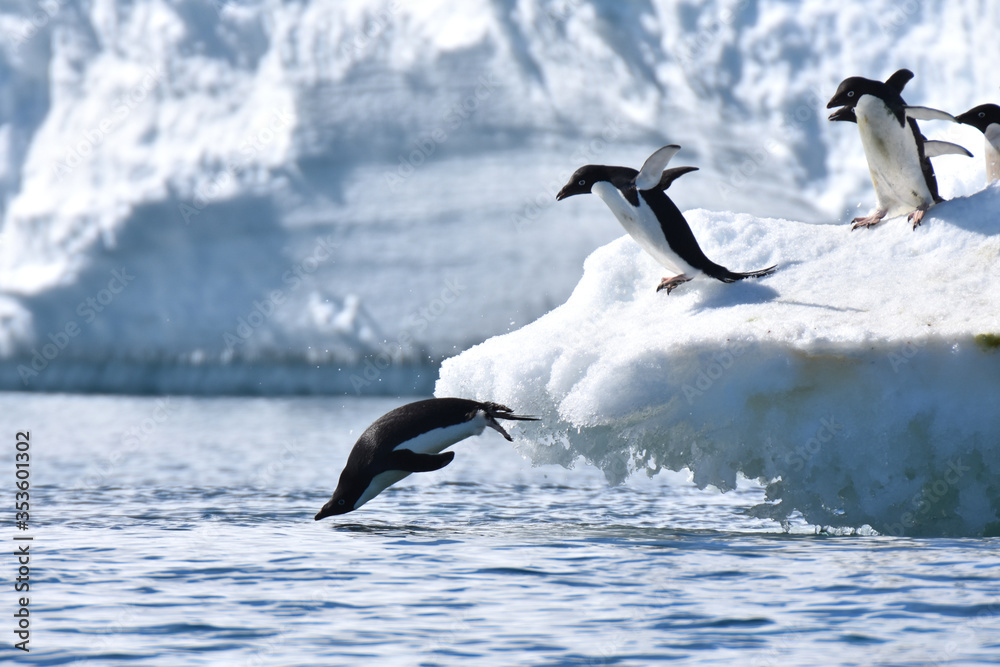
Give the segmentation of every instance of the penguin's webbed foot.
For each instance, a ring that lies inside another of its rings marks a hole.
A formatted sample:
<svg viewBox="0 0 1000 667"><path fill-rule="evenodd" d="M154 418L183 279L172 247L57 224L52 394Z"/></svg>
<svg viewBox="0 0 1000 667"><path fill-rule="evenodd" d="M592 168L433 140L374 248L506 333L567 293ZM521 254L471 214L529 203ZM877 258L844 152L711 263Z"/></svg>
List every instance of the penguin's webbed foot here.
<svg viewBox="0 0 1000 667"><path fill-rule="evenodd" d="M908 215L908 221L912 223L912 229L915 230L920 225L928 207L919 207Z"/></svg>
<svg viewBox="0 0 1000 667"><path fill-rule="evenodd" d="M880 223L886 214L887 211L883 210L877 210L876 212L866 217L862 217L854 218L852 221L851 231L862 227L869 228L874 226Z"/></svg>
<svg viewBox="0 0 1000 667"><path fill-rule="evenodd" d="M666 289L668 296L671 292L671 291L680 285L692 280L692 278L688 277L684 273L670 278L664 277L659 285L656 289L656 292Z"/></svg>

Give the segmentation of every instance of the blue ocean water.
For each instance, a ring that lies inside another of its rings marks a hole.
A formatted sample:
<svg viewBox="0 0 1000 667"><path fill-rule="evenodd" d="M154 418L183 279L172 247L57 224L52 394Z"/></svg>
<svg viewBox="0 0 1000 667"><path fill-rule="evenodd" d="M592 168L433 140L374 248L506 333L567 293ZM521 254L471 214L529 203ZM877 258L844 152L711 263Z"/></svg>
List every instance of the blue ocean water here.
<svg viewBox="0 0 1000 667"><path fill-rule="evenodd" d="M693 487L680 476L639 479L611 488L595 469L533 468L493 431L456 445L456 461L439 472L411 476L355 513L315 523L311 517L329 497L353 441L374 418L408 399L126 397L0 393L0 410L11 452L17 430L31 432L31 653L26 655L6 645L3 656L42 665L651 665L994 665L1000 658L1000 539L921 539L784 533L779 525L740 514L762 500L760 488L748 484L726 495ZM1 600L12 638L15 595L10 585ZM13 457L8 455L7 495L13 497ZM12 580L16 567L8 557L4 579Z"/></svg>

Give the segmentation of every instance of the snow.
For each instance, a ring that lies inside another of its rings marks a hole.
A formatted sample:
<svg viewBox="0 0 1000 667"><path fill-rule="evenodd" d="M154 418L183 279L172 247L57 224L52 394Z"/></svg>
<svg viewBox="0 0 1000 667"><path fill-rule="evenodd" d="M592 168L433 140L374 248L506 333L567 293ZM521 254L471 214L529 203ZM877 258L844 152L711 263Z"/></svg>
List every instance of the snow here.
<svg viewBox="0 0 1000 667"><path fill-rule="evenodd" d="M790 4L781 0L629 3L606 0L541 0L407 3L388 0L329 3L307 0L95 2L14 0L0 10L0 203L0 388L119 391L244 391L255 364L287 363L299 370L257 375L254 392L355 390L357 373L368 370L364 391L427 391L405 380L470 345L529 323L566 299L579 279L584 257L621 233L607 212L582 201L554 202L555 192L582 163L637 165L660 145L679 143L685 163L701 168L671 194L683 210L699 207L818 222L842 221L868 210L874 201L856 127L826 122L825 102L846 75L882 77L905 65L917 73L906 89L906 101L958 112L990 99L1000 56L993 47L1000 5L937 0L902 6L888 1ZM973 128L925 122L925 134L969 146L978 158L936 157L943 196L967 196L983 186L982 137ZM123 268L136 278L89 322L76 311ZM72 324L81 331L28 382L15 371ZM231 345L236 329L252 317L264 320ZM314 261L321 239L331 248L328 259ZM259 310L277 292L281 301L266 316Z"/></svg>
<svg viewBox="0 0 1000 667"><path fill-rule="evenodd" d="M773 276L727 285L702 277L668 294L654 292L664 271L626 235L595 251L586 261L583 276L567 302L526 327L487 341L443 362L435 395L493 400L543 420L519 426L518 450L537 464L586 462L601 468L613 484L634 473L689 469L697 485L733 489L741 475L767 485L768 502L755 509L761 515L787 522L800 514L809 524L839 528L871 527L884 534L977 535L1000 533L1000 412L996 411L997 379L1000 375L1000 230L1000 185L933 207L915 232L903 218L890 219L873 229L850 232L847 224L822 225L695 209L685 214L708 256L736 271L779 264Z"/></svg>

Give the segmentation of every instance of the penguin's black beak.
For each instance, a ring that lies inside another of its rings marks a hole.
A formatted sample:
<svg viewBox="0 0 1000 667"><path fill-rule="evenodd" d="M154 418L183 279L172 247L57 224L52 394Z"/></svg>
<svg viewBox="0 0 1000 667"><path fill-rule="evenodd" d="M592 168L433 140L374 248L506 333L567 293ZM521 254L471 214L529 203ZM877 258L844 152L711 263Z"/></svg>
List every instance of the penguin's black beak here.
<svg viewBox="0 0 1000 667"><path fill-rule="evenodd" d="M586 194L591 192L592 182L580 173L580 172L588 167L584 167L577 171L556 195L556 200L560 201L568 197L581 194Z"/></svg>
<svg viewBox="0 0 1000 667"><path fill-rule="evenodd" d="M984 122L984 120L979 117L980 107L977 107L963 113L955 117L955 120L959 123L972 126L984 132L990 123L988 120Z"/></svg>
<svg viewBox="0 0 1000 667"><path fill-rule="evenodd" d="M846 81L841 84L833 97L832 97L825 108L830 109L837 107L846 107L850 108L854 106L856 102L855 98L848 95L851 91L850 84Z"/></svg>
<svg viewBox="0 0 1000 667"><path fill-rule="evenodd" d="M512 442L512 438L492 416L487 416L487 425L492 428L498 432L508 441Z"/></svg>

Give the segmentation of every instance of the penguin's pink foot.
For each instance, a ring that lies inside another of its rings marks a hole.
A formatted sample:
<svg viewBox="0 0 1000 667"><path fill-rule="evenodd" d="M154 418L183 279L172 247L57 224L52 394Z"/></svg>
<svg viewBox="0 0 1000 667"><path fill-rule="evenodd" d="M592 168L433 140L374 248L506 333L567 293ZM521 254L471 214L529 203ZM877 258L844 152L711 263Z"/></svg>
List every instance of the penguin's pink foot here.
<svg viewBox="0 0 1000 667"><path fill-rule="evenodd" d="M888 211L882 209L875 211L871 216L854 218L852 221L851 231L862 227L869 228L880 223Z"/></svg>
<svg viewBox="0 0 1000 667"><path fill-rule="evenodd" d="M910 213L908 217L908 221L912 222L912 226L913 230L914 230L920 225L928 207L922 206Z"/></svg>
<svg viewBox="0 0 1000 667"><path fill-rule="evenodd" d="M670 278L664 277L656 290L656 292L666 289L668 296L671 292L671 291L680 285L692 280L692 278L688 277L684 274L681 274Z"/></svg>

